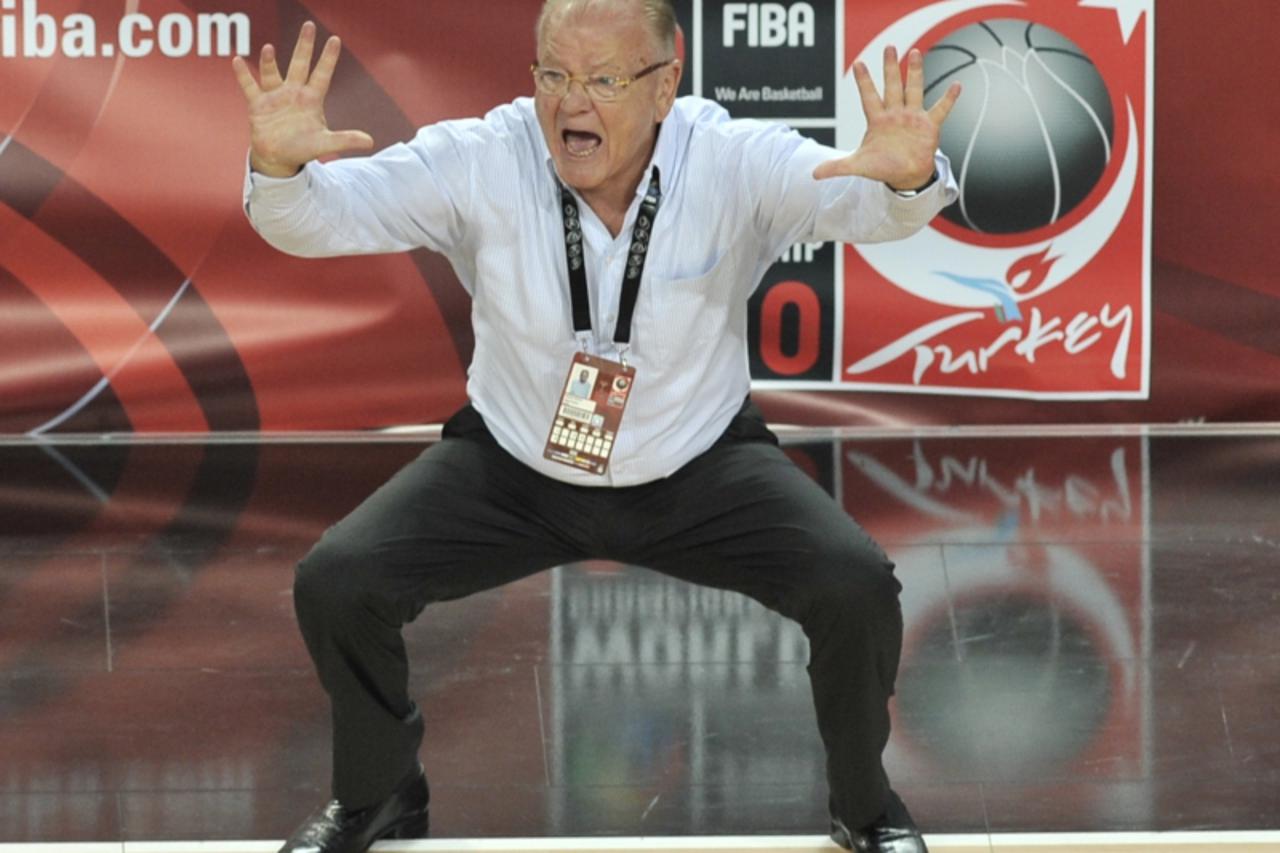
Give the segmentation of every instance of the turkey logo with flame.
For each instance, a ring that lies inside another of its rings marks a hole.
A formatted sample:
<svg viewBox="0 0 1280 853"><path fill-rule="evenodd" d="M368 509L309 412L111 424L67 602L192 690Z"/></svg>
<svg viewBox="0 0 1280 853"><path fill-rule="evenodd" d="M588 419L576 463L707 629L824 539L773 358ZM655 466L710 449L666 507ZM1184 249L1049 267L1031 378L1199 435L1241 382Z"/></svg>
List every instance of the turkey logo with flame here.
<svg viewBox="0 0 1280 853"><path fill-rule="evenodd" d="M883 0L878 21L860 3L858 15L846 15L847 66L857 58L878 74L879 58L887 45L926 52L926 105L958 78L965 90L942 132L941 148L949 156L961 196L954 207L907 241L846 248L844 271L844 384L878 390L1062 399L1146 398L1149 369L1151 107L1153 2L1146 0L944 0L919 9L896 0ZM865 120L853 109L840 116L838 148L855 147L865 130ZM851 71L842 81L841 103L857 102Z"/></svg>

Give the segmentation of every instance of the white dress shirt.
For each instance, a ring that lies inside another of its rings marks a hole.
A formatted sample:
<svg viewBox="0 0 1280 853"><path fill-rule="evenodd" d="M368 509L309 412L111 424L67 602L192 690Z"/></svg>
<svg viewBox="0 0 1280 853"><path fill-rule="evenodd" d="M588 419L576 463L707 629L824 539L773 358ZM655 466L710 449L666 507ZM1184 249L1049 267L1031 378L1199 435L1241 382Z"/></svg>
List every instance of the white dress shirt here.
<svg viewBox="0 0 1280 853"><path fill-rule="evenodd" d="M723 108L707 99L679 98L659 131L655 151L616 239L580 198L594 338L591 349L599 356L618 358L612 338L633 224L654 164L659 168L662 196L640 290L627 359L638 372L606 475L597 475L543 459L543 451L577 344L573 328L558 186L554 166L529 97L495 108L483 118L443 122L421 129L412 141L392 146L374 156L308 164L296 177L276 180L250 171L245 180L245 206L251 222L268 243L290 254L311 257L402 251L425 247L445 254L471 298L475 348L466 386L469 397L500 445L524 463L552 478L588 486L629 486L668 476L714 443L749 394L747 301L767 269L795 242L865 242L897 239L917 231L957 195L946 157L937 154L938 181L914 198L903 198L881 183L859 178L812 179L815 166L841 154L774 123L731 119Z"/></svg>

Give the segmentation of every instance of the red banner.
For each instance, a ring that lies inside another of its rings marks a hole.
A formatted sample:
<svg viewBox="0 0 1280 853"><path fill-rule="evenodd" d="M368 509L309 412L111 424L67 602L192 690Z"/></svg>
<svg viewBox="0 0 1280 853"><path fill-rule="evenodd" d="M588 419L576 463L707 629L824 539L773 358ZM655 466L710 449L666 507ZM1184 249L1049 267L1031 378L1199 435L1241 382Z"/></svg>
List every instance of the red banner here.
<svg viewBox="0 0 1280 853"><path fill-rule="evenodd" d="M1268 0L1241 0L1225 18L1209 0L1161 6L1157 18L1149 0L1035 0L1025 3L884 0L766 3L683 0L677 5L686 37L686 91L720 99L732 112L788 122L823 141L852 146L858 108L845 75L850 61L888 38L929 51L931 74L957 74L939 59L978 50L983 24L1007 41L1013 22L1034 26L1034 48L989 55L974 65L1020 98L1052 83L1078 149L1076 179L1041 149L1016 185L1050 197L1009 206L1035 214L1023 223L982 199L977 180L1002 155L988 151L993 117L978 112L980 85L969 78L953 127L969 157L965 198L925 234L964 250L953 257L908 243L882 249L917 270L903 280L869 247L797 246L772 269L751 304L752 367L767 414L776 419L821 423L1253 420L1280 418L1280 334L1276 329L1275 176L1256 160L1277 132L1234 81L1268 76L1264 52L1245 52L1231 66L1203 61L1204 51L1268 25ZM354 3L196 0L104 6L75 0L17 0L0 14L0 433L370 428L442 420L461 403L472 344L468 301L446 261L429 252L308 262L275 253L251 231L239 205L247 141L243 100L230 69L230 55L255 53L268 41L288 49L304 19L343 37L345 48L327 109L333 127L367 129L381 146L408 138L423 123L474 115L532 90L527 71L538 4L527 0L429 4L389 0L372 13ZM1070 43L1097 74L1061 87ZM1124 204L1110 232L1087 230L1122 191ZM969 318L928 337L918 332L958 317ZM896 342L903 353L871 364ZM1151 99L1153 55L1161 79ZM1022 140L1036 139L1023 114ZM1041 401L1082 397L1069 406Z"/></svg>
<svg viewBox="0 0 1280 853"><path fill-rule="evenodd" d="M848 51L873 68L886 45L915 46L925 52L926 105L937 99L951 82L961 82L965 92L943 128L941 147L950 157L959 187L959 199L923 231L900 243L851 247L846 252L842 381L876 389L1058 398L1146 398L1149 372L1150 97L1153 84L1151 47L1153 3L1101 1L1078 5L1049 0L1017 4L971 0L960 2L879 4L880 16L862 8L846 22ZM855 146L866 128L855 110L840 144Z"/></svg>

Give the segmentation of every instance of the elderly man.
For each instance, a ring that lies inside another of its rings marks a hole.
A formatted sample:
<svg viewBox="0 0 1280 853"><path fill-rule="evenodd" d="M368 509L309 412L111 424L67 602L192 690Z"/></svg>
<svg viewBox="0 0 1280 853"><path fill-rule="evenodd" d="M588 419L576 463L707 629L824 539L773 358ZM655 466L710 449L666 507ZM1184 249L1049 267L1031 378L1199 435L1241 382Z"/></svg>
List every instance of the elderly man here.
<svg viewBox="0 0 1280 853"><path fill-rule="evenodd" d="M473 301L475 353L468 375L469 404L446 424L442 438L327 533L298 567L294 596L300 627L333 708L333 800L300 826L283 851L361 853L377 839L414 837L427 831L428 788L418 757L423 719L407 691L408 664L400 630L430 603L463 596L582 558L610 558L749 596L800 624L810 641L810 674L820 733L827 752L833 839L848 849L907 852L926 848L881 765L903 628L892 563L863 530L785 457L749 400L746 300L774 259L796 242L891 240L915 232L956 196L947 161L937 153L938 131L960 91L955 87L925 111L921 56L911 53L904 80L897 54L887 50L883 98L862 66L854 68L869 129L858 150L845 156L778 126L734 120L711 101L675 97L682 71L675 52L676 21L670 0L547 0L538 21L534 92L479 119L439 123L373 156L319 164L317 158L372 147L366 133L328 130L322 107L341 47L333 37L311 70L315 28L305 24L284 76L269 45L263 48L256 77L242 59L233 65L248 101L252 141L245 207L258 232L280 250L310 257L429 248L446 254ZM570 377L595 370L590 400L569 393Z"/></svg>

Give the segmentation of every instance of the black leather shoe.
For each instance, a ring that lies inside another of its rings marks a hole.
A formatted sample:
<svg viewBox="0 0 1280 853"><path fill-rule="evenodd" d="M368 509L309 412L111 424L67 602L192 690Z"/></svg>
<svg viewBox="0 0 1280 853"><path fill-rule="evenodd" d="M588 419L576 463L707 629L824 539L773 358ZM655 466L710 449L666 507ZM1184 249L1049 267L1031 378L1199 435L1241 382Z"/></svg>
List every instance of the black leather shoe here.
<svg viewBox="0 0 1280 853"><path fill-rule="evenodd" d="M872 824L859 830L850 831L840 819L833 817L831 837L842 848L860 853L927 853L927 847L917 827L898 795L891 790L889 794L889 804L884 814Z"/></svg>
<svg viewBox="0 0 1280 853"><path fill-rule="evenodd" d="M278 853L365 853L374 842L381 839L426 838L429 830L428 806L429 794L424 773L420 764L383 802L357 811L348 811L338 800L333 800L306 820L285 843Z"/></svg>

